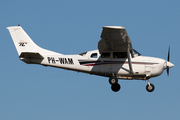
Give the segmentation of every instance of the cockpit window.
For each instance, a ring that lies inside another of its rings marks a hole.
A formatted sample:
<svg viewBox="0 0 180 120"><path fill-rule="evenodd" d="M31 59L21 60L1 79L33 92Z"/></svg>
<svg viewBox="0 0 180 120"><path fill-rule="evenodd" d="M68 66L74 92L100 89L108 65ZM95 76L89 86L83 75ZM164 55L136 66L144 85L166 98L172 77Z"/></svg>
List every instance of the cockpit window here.
<svg viewBox="0 0 180 120"><path fill-rule="evenodd" d="M107 53L103 53L101 54L101 58L110 58L110 53L108 51Z"/></svg>
<svg viewBox="0 0 180 120"><path fill-rule="evenodd" d="M92 53L91 56L91 58L97 58L97 53Z"/></svg>
<svg viewBox="0 0 180 120"><path fill-rule="evenodd" d="M113 58L127 58L127 52L113 52Z"/></svg>
<svg viewBox="0 0 180 120"><path fill-rule="evenodd" d="M82 52L84 53L81 53L78 55L85 56L87 52Z"/></svg>

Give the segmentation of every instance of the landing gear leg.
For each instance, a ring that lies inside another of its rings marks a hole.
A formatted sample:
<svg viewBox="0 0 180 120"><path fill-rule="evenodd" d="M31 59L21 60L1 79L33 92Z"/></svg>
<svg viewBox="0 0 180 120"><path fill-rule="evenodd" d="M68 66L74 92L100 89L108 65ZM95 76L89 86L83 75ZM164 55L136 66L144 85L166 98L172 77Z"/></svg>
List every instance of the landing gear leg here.
<svg viewBox="0 0 180 120"><path fill-rule="evenodd" d="M149 82L149 79L148 82L146 83L148 83L146 87L146 90L149 92L153 92L155 88L155 86Z"/></svg>
<svg viewBox="0 0 180 120"><path fill-rule="evenodd" d="M111 87L112 91L117 92L119 91L121 87L119 83L118 85L118 79L114 76L113 76L109 78L109 82L111 85Z"/></svg>

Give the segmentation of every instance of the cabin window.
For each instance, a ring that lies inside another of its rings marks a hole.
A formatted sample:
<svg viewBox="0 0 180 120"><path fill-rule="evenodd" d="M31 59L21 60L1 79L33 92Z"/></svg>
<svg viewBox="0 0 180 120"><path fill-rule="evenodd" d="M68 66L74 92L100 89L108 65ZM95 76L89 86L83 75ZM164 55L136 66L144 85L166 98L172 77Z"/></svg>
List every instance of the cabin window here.
<svg viewBox="0 0 180 120"><path fill-rule="evenodd" d="M110 58L110 53L108 51L107 53L103 53L101 54L101 58Z"/></svg>
<svg viewBox="0 0 180 120"><path fill-rule="evenodd" d="M127 58L127 52L113 52L113 58Z"/></svg>
<svg viewBox="0 0 180 120"><path fill-rule="evenodd" d="M97 53L93 53L92 55L91 53L91 58L97 58Z"/></svg>

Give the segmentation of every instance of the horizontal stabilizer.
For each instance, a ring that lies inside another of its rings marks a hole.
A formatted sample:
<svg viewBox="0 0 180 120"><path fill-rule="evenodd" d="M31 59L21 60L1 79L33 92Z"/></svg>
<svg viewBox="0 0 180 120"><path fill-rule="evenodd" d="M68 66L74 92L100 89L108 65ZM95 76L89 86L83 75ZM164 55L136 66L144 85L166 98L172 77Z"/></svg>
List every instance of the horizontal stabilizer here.
<svg viewBox="0 0 180 120"><path fill-rule="evenodd" d="M22 52L19 57L20 58L34 59L44 59L44 57L38 53L26 52Z"/></svg>

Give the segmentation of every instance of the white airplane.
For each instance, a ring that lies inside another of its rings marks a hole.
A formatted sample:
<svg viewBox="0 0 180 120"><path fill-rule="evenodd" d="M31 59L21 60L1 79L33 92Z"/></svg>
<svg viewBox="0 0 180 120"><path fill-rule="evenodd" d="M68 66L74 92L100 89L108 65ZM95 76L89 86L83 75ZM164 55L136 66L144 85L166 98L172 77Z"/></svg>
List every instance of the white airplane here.
<svg viewBox="0 0 180 120"><path fill-rule="evenodd" d="M118 79L123 79L132 80L134 79L139 80L143 80L147 82L146 90L151 93L155 89L154 85L149 82L149 78L156 77L162 74L165 69L167 69L167 74L169 74L169 68L175 66L169 62L170 49L169 47L168 54L168 59L167 61L163 59L152 57L147 57L143 56L133 49L130 39L127 33L125 28L120 26L104 26L102 31L101 38L98 44L98 50L90 51L75 55L65 55L44 49L36 45L29 36L25 32L19 24L18 26L6 27L9 31L14 43L18 53L20 60L28 64L39 64L45 66L49 66L54 67L86 73L96 75L102 76L109 77L109 82L111 86L112 91L116 92L120 90L120 84L118 84Z"/></svg>

